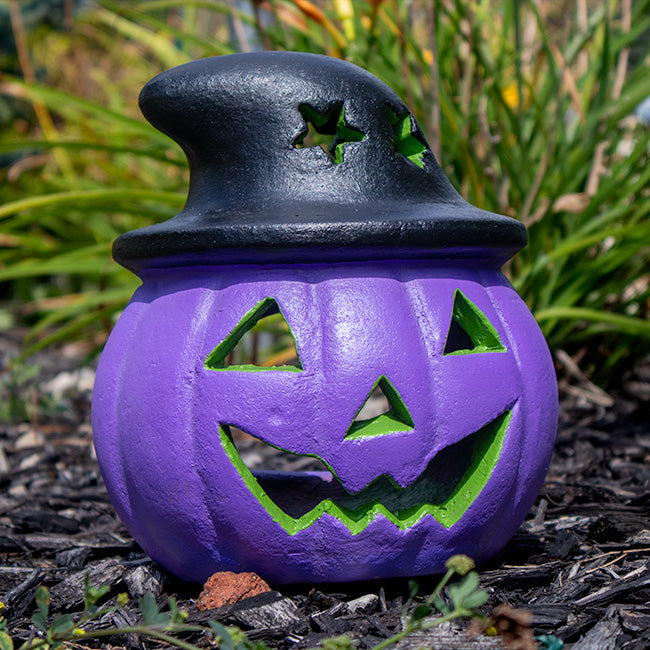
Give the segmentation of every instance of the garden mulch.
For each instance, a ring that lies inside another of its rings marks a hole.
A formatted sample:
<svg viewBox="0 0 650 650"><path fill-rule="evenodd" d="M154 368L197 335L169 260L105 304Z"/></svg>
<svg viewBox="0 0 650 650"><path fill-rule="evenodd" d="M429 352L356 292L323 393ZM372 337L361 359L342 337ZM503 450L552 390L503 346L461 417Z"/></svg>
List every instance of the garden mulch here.
<svg viewBox="0 0 650 650"><path fill-rule="evenodd" d="M34 357L39 373L25 379L3 372L4 400L10 399L15 418L0 428L0 598L10 634L19 641L36 634L30 620L35 590L41 583L49 587L53 613L81 611L85 574L93 585L109 584L108 603L123 591L132 597L128 605L97 624L104 626L133 624L140 616L136 600L150 591L162 606L172 594L189 614L188 622L214 620L246 630L249 638L277 648L309 648L330 637L348 633L359 648L369 648L400 630L410 586L406 579L354 583L286 586L209 611L199 611L196 604L202 586L180 583L146 557L118 520L107 497L93 451L89 404L93 369L78 370L86 349L72 344ZM481 585L490 595L484 611L489 616L500 603L510 607L499 610L512 634L496 637L467 632L468 623L448 625L401 640L399 649L532 648L525 636L532 630L539 647L560 648L557 639L573 650L650 649L650 362L641 363L610 395L591 385L566 355L559 354L561 399L559 432L554 456L545 484L528 517L505 549L490 563L479 568ZM11 332L0 340L0 367L16 354L22 332ZM161 646L159 642L116 636L102 642L106 645L137 648ZM419 577L420 595L430 594L438 578ZM197 641L207 646L207 637Z"/></svg>

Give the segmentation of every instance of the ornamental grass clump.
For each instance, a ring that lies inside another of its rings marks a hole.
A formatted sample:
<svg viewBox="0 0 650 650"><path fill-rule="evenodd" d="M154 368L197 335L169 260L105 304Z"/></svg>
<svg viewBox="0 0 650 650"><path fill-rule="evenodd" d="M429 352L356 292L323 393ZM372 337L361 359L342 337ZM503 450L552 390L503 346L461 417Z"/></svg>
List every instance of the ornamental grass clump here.
<svg viewBox="0 0 650 650"><path fill-rule="evenodd" d="M501 0L415 2L383 1L286 0L252 4L248 12L229 2L174 1L102 2L85 5L60 30L32 25L16 0L9 2L16 51L15 72L0 81L5 121L0 140L0 152L6 161L0 192L0 279L4 295L0 324L6 328L17 322L31 325L24 354L63 339L85 338L98 348L136 285L133 277L108 260L111 242L122 233L172 216L183 206L187 176L182 152L137 116L137 90L157 72L192 59L260 48L310 51L342 57L371 71L395 89L414 113L446 175L469 203L523 220L529 230L529 244L508 268L512 282L532 309L552 349L563 349L605 385L650 350L648 247L650 239L650 172L647 125L634 116L635 107L650 94L650 43L644 35L650 27L650 1L576 0L574 12L564 12L559 2Z"/></svg>

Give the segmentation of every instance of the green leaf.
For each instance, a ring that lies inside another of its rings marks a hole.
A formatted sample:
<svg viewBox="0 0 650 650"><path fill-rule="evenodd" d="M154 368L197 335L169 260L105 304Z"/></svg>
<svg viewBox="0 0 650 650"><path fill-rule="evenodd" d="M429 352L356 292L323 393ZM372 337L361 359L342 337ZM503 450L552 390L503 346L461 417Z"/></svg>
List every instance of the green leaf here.
<svg viewBox="0 0 650 650"><path fill-rule="evenodd" d="M35 593L34 599L38 608L38 613L40 613L44 620L46 619L49 613L49 605L50 601L48 588L44 585L40 585L37 589Z"/></svg>
<svg viewBox="0 0 650 650"><path fill-rule="evenodd" d="M485 604L489 597L488 593L486 591L479 589L469 594L464 598L463 602L463 606L469 609L475 609Z"/></svg>
<svg viewBox="0 0 650 650"><path fill-rule="evenodd" d="M448 606L440 596L438 596L433 600L433 605L441 614L445 615L449 614L450 610Z"/></svg>
<svg viewBox="0 0 650 650"><path fill-rule="evenodd" d="M0 631L0 650L14 650L14 646L12 638L10 637L8 633L4 631Z"/></svg>
<svg viewBox="0 0 650 650"><path fill-rule="evenodd" d="M178 608L176 598L171 596L168 601L170 612L170 617L171 623L181 624L184 623L188 616L188 613Z"/></svg>
<svg viewBox="0 0 650 650"><path fill-rule="evenodd" d="M170 615L160 612L155 599L151 593L148 592L140 599L139 604L140 610L143 616L143 621L145 625L155 626L166 625L170 623Z"/></svg>
<svg viewBox="0 0 650 650"><path fill-rule="evenodd" d="M416 621L422 620L431 614L433 610L432 606L427 603L421 603L416 606L413 611L411 615L411 620Z"/></svg>
<svg viewBox="0 0 650 650"><path fill-rule="evenodd" d="M57 617L52 624L49 631L50 635L63 636L70 634L77 624L68 613Z"/></svg>
<svg viewBox="0 0 650 650"><path fill-rule="evenodd" d="M40 610L33 613L31 617L31 621L39 630L43 632L47 632L47 627L46 618Z"/></svg>
<svg viewBox="0 0 650 650"><path fill-rule="evenodd" d="M215 636L215 641L218 645L218 646L224 650L235 650L234 644L228 629L223 625L209 619L208 624Z"/></svg>
<svg viewBox="0 0 650 650"><path fill-rule="evenodd" d="M413 599L417 594L419 590L419 583L413 580L409 580L408 583L409 592L408 601L413 600Z"/></svg>
<svg viewBox="0 0 650 650"><path fill-rule="evenodd" d="M103 585L99 587L96 587L90 584L89 579L89 575L87 572L84 577L84 604L87 611L94 606L101 598L109 592L110 588L108 585Z"/></svg>
<svg viewBox="0 0 650 650"><path fill-rule="evenodd" d="M477 573L471 570L460 582L450 585L448 588L449 595L451 599L455 609L460 609L465 607L465 599L476 590L479 584L479 578Z"/></svg>
<svg viewBox="0 0 650 650"><path fill-rule="evenodd" d="M97 321L107 317L112 309L107 308L93 311L87 314L78 316L64 326L57 328L50 334L44 337L23 350L16 360L22 361L36 352L54 343L68 339L74 334L80 332Z"/></svg>
<svg viewBox="0 0 650 650"><path fill-rule="evenodd" d="M509 263L508 274L525 301L537 313L550 346L570 353L586 348L585 363L596 356L591 351L607 350L607 357L594 362L601 383L614 382L629 359L650 354L650 338L640 316L646 315L648 295L636 288L645 281L650 225L646 192L650 178L646 129L626 118L648 93L650 42L642 36L650 22L647 0L632 3L631 29L626 29L612 3L597 3L583 27L570 18L554 25L536 3L432 3L436 52L429 52L428 30L415 29L414 15L424 3L384 3L369 25L360 21L366 10L355 13L356 40L340 51L341 56L365 67L391 85L406 103L431 142L440 141L441 167L464 198L490 211L536 218L529 226L529 244ZM168 64L230 51L231 20L245 22L254 40L277 49L326 53L331 46L314 20L295 26L278 17L259 26L253 2L238 10L225 0L186 0L156 0L132 3L94 2L76 17L91 39L74 42L74 48L88 48L103 65L79 69L78 83L59 84L72 45L69 34L46 30L47 52L33 51L42 83L31 83L3 76L0 91L18 104L39 102L53 112L53 128L45 131L32 122L20 130L9 125L0 139L0 152L20 152L22 159L8 166L0 211L0 276L13 303L24 304L32 290L40 299L123 288L127 294L132 284L108 262L110 242L119 234L171 216L184 204L185 162L179 147L137 115L135 89ZM48 333L37 345L102 332L121 307L116 298L109 309L89 299L85 315L80 303L39 310L38 328ZM616 61L632 46L636 63L628 69L619 98L612 93ZM553 207L559 197L574 192L590 199L581 212L556 212ZM536 65L531 68L522 35L529 22L535 30ZM396 126L394 137L400 145L412 135L407 120ZM501 29L484 38L494 12L502 16ZM34 325L32 314L10 306L17 321ZM596 171L599 187L587 197L587 184ZM614 246L603 245L603 238L615 238ZM33 120L31 112L14 124ZM51 338L49 329L64 323ZM140 188L151 196L132 194Z"/></svg>
<svg viewBox="0 0 650 650"><path fill-rule="evenodd" d="M139 601L139 607L143 617L145 625L153 625L157 618L159 613L159 609L154 597L151 593L147 592L143 596Z"/></svg>

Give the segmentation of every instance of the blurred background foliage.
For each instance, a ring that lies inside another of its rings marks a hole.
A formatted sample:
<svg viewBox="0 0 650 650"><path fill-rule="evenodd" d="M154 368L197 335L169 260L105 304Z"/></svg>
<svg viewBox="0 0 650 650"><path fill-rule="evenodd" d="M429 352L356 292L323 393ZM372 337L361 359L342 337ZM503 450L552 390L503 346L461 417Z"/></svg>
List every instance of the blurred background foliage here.
<svg viewBox="0 0 650 650"><path fill-rule="evenodd" d="M521 219L529 229L529 245L505 269L536 316L553 350L576 363L605 387L614 383L635 359L650 353L650 119L638 107L650 93L650 0L152 0L146 1L0 0L0 330L29 325L24 356L62 339L84 339L96 353L139 280L110 260L110 244L120 233L174 216L183 206L187 183L186 161L179 148L140 118L136 97L142 85L161 70L201 57L261 49L303 50L341 57L367 68L394 88L414 112L447 176L466 199L481 207Z"/></svg>

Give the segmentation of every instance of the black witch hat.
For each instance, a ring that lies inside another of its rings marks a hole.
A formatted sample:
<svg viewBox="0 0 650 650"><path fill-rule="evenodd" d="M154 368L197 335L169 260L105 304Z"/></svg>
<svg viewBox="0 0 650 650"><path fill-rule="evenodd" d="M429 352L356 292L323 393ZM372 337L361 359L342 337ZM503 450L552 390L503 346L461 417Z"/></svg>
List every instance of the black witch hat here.
<svg viewBox="0 0 650 650"><path fill-rule="evenodd" d="M246 263L332 261L405 258L459 258L484 260L500 265L526 244L525 226L514 219L478 209L463 200L443 174L408 108L388 86L366 71L348 62L319 55L293 52L264 52L207 58L173 68L153 78L142 90L139 104L147 120L182 146L190 164L190 186L186 204L181 213L165 222L123 234L114 242L113 255L118 262L135 271L150 267L241 262Z"/></svg>

